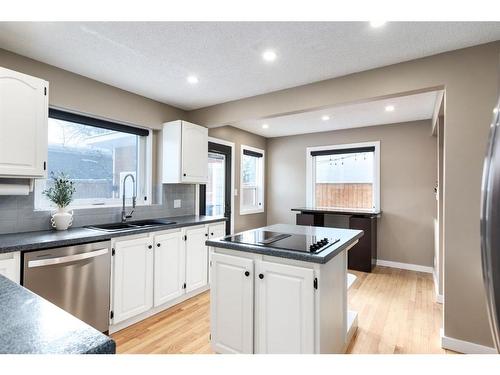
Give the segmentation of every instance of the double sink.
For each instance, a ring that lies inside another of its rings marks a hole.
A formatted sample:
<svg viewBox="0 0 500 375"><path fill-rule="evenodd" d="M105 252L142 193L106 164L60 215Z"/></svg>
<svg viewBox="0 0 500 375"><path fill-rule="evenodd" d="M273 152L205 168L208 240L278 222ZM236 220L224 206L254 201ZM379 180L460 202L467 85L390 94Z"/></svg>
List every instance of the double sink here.
<svg viewBox="0 0 500 375"><path fill-rule="evenodd" d="M166 226L175 224L177 223L173 221L159 220L151 219L153 220L145 220L130 222L105 224L101 225L89 226L87 228L100 231L109 232L119 232L135 230L143 228L149 228L153 227Z"/></svg>

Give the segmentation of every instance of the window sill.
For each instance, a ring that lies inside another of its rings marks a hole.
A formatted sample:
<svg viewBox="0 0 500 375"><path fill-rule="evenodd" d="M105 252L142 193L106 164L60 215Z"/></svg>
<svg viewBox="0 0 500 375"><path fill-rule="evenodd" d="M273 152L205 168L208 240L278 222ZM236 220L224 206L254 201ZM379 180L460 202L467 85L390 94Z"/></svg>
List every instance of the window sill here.
<svg viewBox="0 0 500 375"><path fill-rule="evenodd" d="M245 215L261 213L265 212L265 210L264 208L261 208L257 209L252 209L244 210L240 210L240 215Z"/></svg>
<svg viewBox="0 0 500 375"><path fill-rule="evenodd" d="M84 210L95 209L122 208L122 204L106 204L104 205L89 205L73 206L75 207L69 206L69 210L77 211ZM54 207L49 208L43 207L45 208L34 208L34 212L52 212L58 209ZM150 207L161 206L161 204L142 203L144 204L137 204L135 209L142 207ZM125 208L130 211L131 207L131 204L126 204Z"/></svg>

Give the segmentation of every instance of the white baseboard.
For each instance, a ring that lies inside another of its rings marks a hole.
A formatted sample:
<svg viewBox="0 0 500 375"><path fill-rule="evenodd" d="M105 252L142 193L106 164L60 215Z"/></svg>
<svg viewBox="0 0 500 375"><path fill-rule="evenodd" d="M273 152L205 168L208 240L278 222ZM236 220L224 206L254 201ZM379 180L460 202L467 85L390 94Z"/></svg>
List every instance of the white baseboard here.
<svg viewBox="0 0 500 375"><path fill-rule="evenodd" d="M441 344L442 348L455 351L460 353L469 354L497 354L497 350L494 348L481 345L461 340L449 337L444 336L443 330L441 328Z"/></svg>
<svg viewBox="0 0 500 375"><path fill-rule="evenodd" d="M376 263L377 265L386 267L402 269L415 271L420 272L429 273L433 273L433 267L404 263L397 262L382 260L378 259Z"/></svg>

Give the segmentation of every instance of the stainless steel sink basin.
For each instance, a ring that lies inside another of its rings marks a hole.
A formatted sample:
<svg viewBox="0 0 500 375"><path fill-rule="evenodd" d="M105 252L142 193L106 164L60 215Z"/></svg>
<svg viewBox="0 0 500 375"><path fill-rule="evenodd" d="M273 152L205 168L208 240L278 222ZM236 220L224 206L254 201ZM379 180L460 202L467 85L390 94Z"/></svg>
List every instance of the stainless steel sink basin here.
<svg viewBox="0 0 500 375"><path fill-rule="evenodd" d="M99 225L92 226L88 226L87 228L95 230L103 231L108 232L117 232L135 230L142 228L150 227L165 226L177 223L172 221L158 220L153 219L151 220L144 220L125 223L114 223Z"/></svg>

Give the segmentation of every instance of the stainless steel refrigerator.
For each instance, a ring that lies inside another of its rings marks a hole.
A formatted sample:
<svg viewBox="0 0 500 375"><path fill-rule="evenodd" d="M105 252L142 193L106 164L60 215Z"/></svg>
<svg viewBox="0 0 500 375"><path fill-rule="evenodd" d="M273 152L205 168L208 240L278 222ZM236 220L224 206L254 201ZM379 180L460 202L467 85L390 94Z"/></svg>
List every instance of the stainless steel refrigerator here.
<svg viewBox="0 0 500 375"><path fill-rule="evenodd" d="M500 353L500 117L500 101L493 112L494 116L491 126L485 161L483 170L482 193L481 222L481 249L483 276L487 299L488 313L494 341L496 348Z"/></svg>

